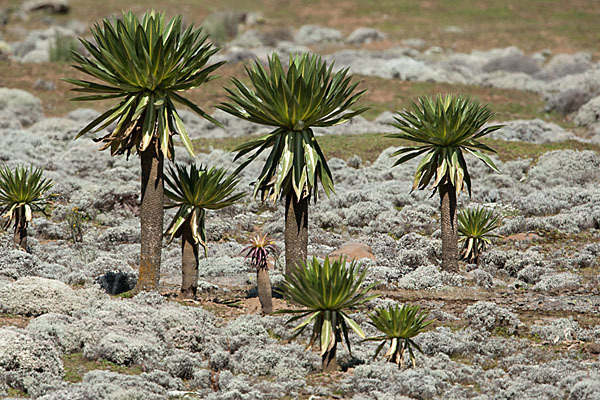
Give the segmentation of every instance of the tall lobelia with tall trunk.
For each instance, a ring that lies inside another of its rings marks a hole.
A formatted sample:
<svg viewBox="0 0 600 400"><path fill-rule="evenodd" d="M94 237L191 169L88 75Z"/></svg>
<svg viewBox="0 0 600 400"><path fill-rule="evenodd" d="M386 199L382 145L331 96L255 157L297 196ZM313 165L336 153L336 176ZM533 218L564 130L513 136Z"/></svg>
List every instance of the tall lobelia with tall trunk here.
<svg viewBox="0 0 600 400"><path fill-rule="evenodd" d="M185 166L179 165L169 168L169 172L165 177L166 186L165 193L171 203L166 208L178 207L177 212L169 226L166 233L171 241L176 237L181 237L182 257L182 277L181 298L192 298L196 296L198 281L198 262L199 244L203 247L206 257L207 238L206 240L205 222L206 210L215 210L230 206L243 197L245 193L233 193L238 182L234 174L227 176L227 170L213 168L209 169L191 164L187 170Z"/></svg>
<svg viewBox="0 0 600 400"><path fill-rule="evenodd" d="M76 138L92 130L99 131L108 127L114 126L108 134L96 140L103 143L101 150L110 149L112 155L130 154L133 150L141 156L141 206L140 210L141 234L140 268L136 291L157 290L159 282L164 212L163 183L163 171L164 159L174 160L173 136L179 134L184 147L193 156L192 145L184 125L175 107L175 103L183 104L201 116L216 124L215 120L189 100L181 96L180 92L199 87L217 76L210 76L223 62L207 65L209 58L219 50L206 41L207 36L191 25L184 30L181 15L166 23L164 14L152 11L143 15L141 20L131 12L124 13L122 19L107 20L90 28L96 44L84 39L79 39L89 53L89 57L74 52L75 68L96 79L92 81L64 79L78 87L72 90L86 94L72 100L89 101L119 99L119 103L109 109L81 130Z"/></svg>
<svg viewBox="0 0 600 400"><path fill-rule="evenodd" d="M434 99L427 97L419 97L418 103L412 103L412 109L398 113L394 126L403 132L386 136L418 143L413 146L405 146L391 155L399 157L394 166L398 165L419 156L423 156L416 171L412 190L426 188L430 183L434 192L438 191L440 197L442 244L442 270L458 272L458 247L457 196L466 188L471 196L471 179L463 153L471 154L494 170L498 171L494 163L483 151L496 152L483 143L479 139L502 127L502 125L485 126L494 115L487 105L482 105L475 100L457 95L438 96Z"/></svg>
<svg viewBox="0 0 600 400"><path fill-rule="evenodd" d="M239 167L238 172L253 161L266 149L271 149L266 162L255 184L254 196L261 192L263 200L268 197L272 200L285 199L285 255L287 276L301 262L305 262L307 258L308 230L308 207L311 196L316 202L319 180L327 196L334 189L333 178L324 155L314 135L312 128L327 127L345 122L365 111L366 107L355 111L349 111L365 91L354 93L357 83L352 84L346 68L333 74L333 65L328 66L319 56L306 54L289 57L289 65L286 72L277 54L268 58L269 72L257 60L252 67L246 67L252 88L233 77L234 89L228 89L230 103L222 103L219 108L237 117L274 128L269 134L237 147L236 160L253 152Z"/></svg>

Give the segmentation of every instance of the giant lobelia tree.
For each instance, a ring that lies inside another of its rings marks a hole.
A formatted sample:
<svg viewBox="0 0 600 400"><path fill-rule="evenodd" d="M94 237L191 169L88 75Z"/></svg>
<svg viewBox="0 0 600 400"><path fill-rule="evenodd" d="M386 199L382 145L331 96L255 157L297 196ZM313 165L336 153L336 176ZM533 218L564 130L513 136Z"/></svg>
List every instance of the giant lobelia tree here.
<svg viewBox="0 0 600 400"><path fill-rule="evenodd" d="M307 260L308 228L308 207L311 196L316 202L319 182L328 196L334 189L333 178L325 157L314 135L312 127L328 127L345 122L367 110L363 108L353 111L349 110L365 91L354 92L358 83L352 83L346 68L333 74L333 65L328 66L319 56L306 54L290 56L287 71L283 66L278 56L274 54L268 59L269 71L258 61L246 69L252 88L235 78L231 79L235 89L227 89L231 103L222 103L218 108L237 117L274 128L269 134L241 145L237 149L236 160L252 153L239 167L238 172L254 160L264 151L270 148L270 152L255 185L254 196L261 192L263 201L267 197L272 200L285 199L285 247L286 275L290 274L297 264Z"/></svg>
<svg viewBox="0 0 600 400"><path fill-rule="evenodd" d="M78 87L72 90L85 94L72 100L93 101L112 99L120 99L117 103L86 126L77 134L76 139L93 130L97 132L113 126L108 134L96 140L103 143L101 150L110 149L111 155L128 155L133 151L141 156L141 186L142 192L140 213L141 229L141 244L139 276L135 291L157 290L159 282L163 224L163 167L165 158L173 161L174 155L173 135L178 134L187 151L193 156L192 144L182 121L175 107L175 103L182 104L213 123L219 124L191 101L181 96L181 92L198 87L217 77L210 74L223 64L223 61L207 66L209 59L219 50L206 41L207 36L190 24L184 31L180 15L166 23L164 14L152 11L143 15L141 20L131 12L124 13L122 19L104 20L102 24L95 24L91 29L95 44L85 39L79 39L89 53L89 57L77 53L73 54L76 69L96 79L90 81L75 79L64 79Z"/></svg>
<svg viewBox="0 0 600 400"><path fill-rule="evenodd" d="M396 166L419 156L423 155L416 171L412 190L426 188L430 183L434 194L437 190L440 197L442 244L442 270L458 272L457 195L466 188L471 196L471 179L464 156L465 152L472 155L497 172L494 162L481 151L495 152L492 148L481 142L481 138L502 127L502 125L485 125L494 115L487 105L482 105L475 100L457 95L438 96L435 100L429 97L420 97L417 103L412 102L412 109L398 113L393 125L402 132L387 135L387 137L403 139L417 144L403 147L391 155L400 157L393 163Z"/></svg>

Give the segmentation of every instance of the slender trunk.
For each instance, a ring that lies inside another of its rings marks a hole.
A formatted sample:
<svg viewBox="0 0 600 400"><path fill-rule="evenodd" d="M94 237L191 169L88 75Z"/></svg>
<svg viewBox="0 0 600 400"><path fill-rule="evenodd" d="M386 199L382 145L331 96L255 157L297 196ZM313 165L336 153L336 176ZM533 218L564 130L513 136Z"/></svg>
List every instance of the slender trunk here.
<svg viewBox="0 0 600 400"><path fill-rule="evenodd" d="M338 371L338 366L336 356L337 340L333 348L322 356L322 372L326 373L330 373Z"/></svg>
<svg viewBox="0 0 600 400"><path fill-rule="evenodd" d="M189 299L195 297L197 293L198 281L198 265L199 249L193 238L191 229L188 223L182 226L182 233L181 237L182 243L182 278L181 297Z"/></svg>
<svg viewBox="0 0 600 400"><path fill-rule="evenodd" d="M458 244L457 221L457 204L455 187L450 183L446 183L438 186L441 203L441 223L442 245L442 269L445 271L458 272Z"/></svg>
<svg viewBox="0 0 600 400"><path fill-rule="evenodd" d="M286 197L285 232L285 250L286 274L288 277L300 262L306 262L307 256L308 234L308 213L309 197L298 200L293 190Z"/></svg>
<svg viewBox="0 0 600 400"><path fill-rule="evenodd" d="M257 270L257 283L258 295L261 305L263 314L270 314L272 311L272 292L270 279L268 269L259 267Z"/></svg>
<svg viewBox="0 0 600 400"><path fill-rule="evenodd" d="M15 211L16 215L15 227L14 234L14 241L16 245L20 246L23 250L27 251L27 221L25 215L25 211L23 207L21 207Z"/></svg>
<svg viewBox="0 0 600 400"><path fill-rule="evenodd" d="M141 233L141 246L139 276L134 292L147 291L157 291L159 286L164 214L163 209L164 204L163 195L163 170L164 158L162 153L156 147L152 142L146 150L141 153L142 187L142 195L140 211Z"/></svg>

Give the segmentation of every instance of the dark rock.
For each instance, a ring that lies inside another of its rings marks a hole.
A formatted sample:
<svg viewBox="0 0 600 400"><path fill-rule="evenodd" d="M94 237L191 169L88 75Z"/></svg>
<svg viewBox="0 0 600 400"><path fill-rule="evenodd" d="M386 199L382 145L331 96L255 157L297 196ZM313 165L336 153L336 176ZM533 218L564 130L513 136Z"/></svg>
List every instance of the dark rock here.
<svg viewBox="0 0 600 400"><path fill-rule="evenodd" d="M575 89L567 89L553 95L547 100L547 104L544 110L548 112L554 111L563 115L567 115L577 111L593 97L590 93L581 89L573 88Z"/></svg>
<svg viewBox="0 0 600 400"><path fill-rule="evenodd" d="M135 286L137 278L134 274L122 272L123 271L110 271L97 278L96 282L108 293L112 295L116 295L132 290Z"/></svg>
<svg viewBox="0 0 600 400"><path fill-rule="evenodd" d="M69 13L70 9L70 5L68 0L31 0L23 2L22 9L25 12L46 11L55 14L65 14Z"/></svg>
<svg viewBox="0 0 600 400"><path fill-rule="evenodd" d="M482 68L484 72L504 71L515 72L520 72L528 74L536 74L540 69L538 63L532 58L524 55L516 54L500 57L493 59L484 65Z"/></svg>

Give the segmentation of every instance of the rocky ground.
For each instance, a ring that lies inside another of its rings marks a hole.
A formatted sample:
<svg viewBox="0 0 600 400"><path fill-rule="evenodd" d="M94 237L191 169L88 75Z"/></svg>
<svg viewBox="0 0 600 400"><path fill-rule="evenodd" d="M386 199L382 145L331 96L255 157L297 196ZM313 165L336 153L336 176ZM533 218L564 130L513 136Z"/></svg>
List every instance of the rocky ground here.
<svg viewBox="0 0 600 400"><path fill-rule="evenodd" d="M410 192L416 161L392 169L393 144L378 134L389 132L394 110L385 97L371 99L382 112L319 132L326 147L336 185L336 194L311 206L309 253L321 257L340 249L363 250L363 265L381 297L353 316L370 335L375 333L367 323L369 309L396 302L418 304L429 310L436 323L416 339L423 350L416 367L404 370L372 358L378 345L353 338L353 355L342 349L338 357L344 371L331 375L319 374L320 359L316 352L303 350L307 335L291 343L291 328L282 316L260 316L254 275L239 254L246 240L256 231L269 232L283 249L283 205L245 199L231 208L207 214L208 258L200 260L200 297L183 303L175 299L180 281L180 249L178 243L164 245L161 292L123 296L135 284L139 254L139 161L102 153L89 137L73 141L76 132L99 113L97 109L77 108L58 112L47 105L69 95L57 78L47 77L24 92L21 79L2 81L6 87L0 88L0 161L6 165L38 165L55 183L51 215L34 217L28 253L14 248L9 233L0 233L0 398L73 399L263 399L294 398L409 399L600 399L600 240L600 96L600 66L593 51L559 52L541 49L529 53L512 46L470 51L439 47L411 35L398 39L392 30L357 27L349 32L312 24L268 34L259 22L270 14L246 13L235 37L225 37L220 57L231 62L231 71L241 71L242 61L276 52L317 50L340 68L347 67L367 83L440 85L490 95L492 108L503 106L504 96L537 98L541 109L502 115L506 127L496 132L490 144L500 151L494 158L500 174L472 161L473 196L460 195L460 207L483 204L503 215L502 235L475 265L462 265L460 275L440 271L439 204L428 192ZM89 20L52 25L63 2L45 2L59 7L35 13L36 2L27 2L7 13L0 69L8 72L35 65L53 72L58 64L49 61L56 34L74 37L86 33ZM225 128L215 128L187 111L183 115L200 153L195 162L235 168L229 145L266 130L214 112ZM243 171L239 188L249 193L261 166L259 161ZM79 214L84 228L80 239L65 220ZM269 271L274 285L282 280L281 263ZM26 21L47 18L45 29L32 29ZM191 161L183 148L176 148L179 163ZM377 144L368 151L343 144L352 140L359 146ZM216 101L213 92L201 101ZM275 298L275 310L286 304Z"/></svg>

